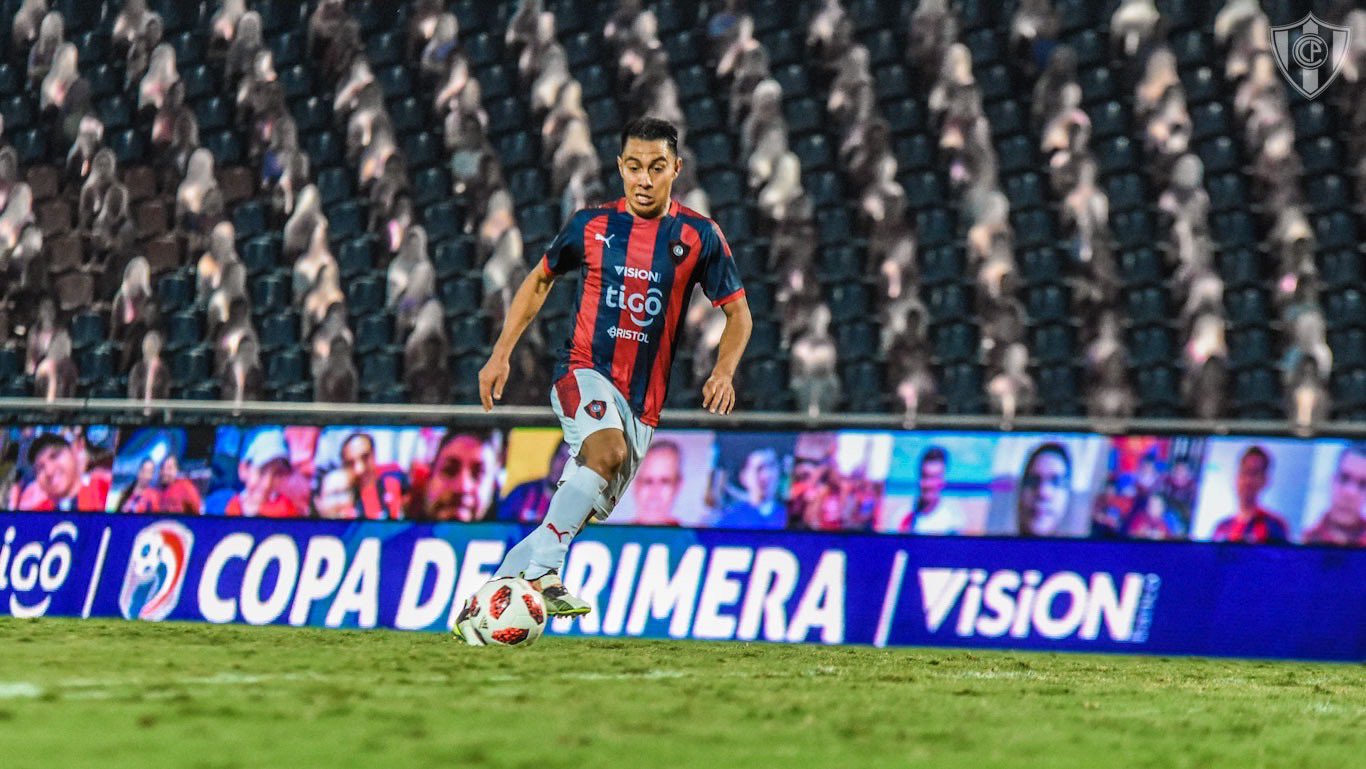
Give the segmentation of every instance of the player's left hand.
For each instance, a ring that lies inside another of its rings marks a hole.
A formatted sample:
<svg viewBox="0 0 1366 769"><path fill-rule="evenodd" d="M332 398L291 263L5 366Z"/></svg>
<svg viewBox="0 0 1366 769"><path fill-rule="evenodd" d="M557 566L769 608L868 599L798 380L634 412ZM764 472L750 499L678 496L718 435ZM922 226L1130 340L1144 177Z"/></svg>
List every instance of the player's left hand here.
<svg viewBox="0 0 1366 769"><path fill-rule="evenodd" d="M714 414L729 414L733 409L735 402L735 393L732 377L713 373L705 383L702 389L703 399L703 408Z"/></svg>

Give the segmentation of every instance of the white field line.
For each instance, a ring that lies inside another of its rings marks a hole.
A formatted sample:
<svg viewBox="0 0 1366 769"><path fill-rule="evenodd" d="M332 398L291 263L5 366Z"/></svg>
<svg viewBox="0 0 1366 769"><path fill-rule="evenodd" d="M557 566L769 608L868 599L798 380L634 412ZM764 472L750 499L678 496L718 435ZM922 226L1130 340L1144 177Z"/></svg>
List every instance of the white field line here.
<svg viewBox="0 0 1366 769"><path fill-rule="evenodd" d="M364 676L327 676L311 672L249 674L236 672L222 672L208 676L160 677L156 679L125 677L63 679L46 686L26 681L0 681L0 701L40 698L50 693L67 700L104 700L135 694L144 699L163 699L179 696L179 688L220 687L234 688L292 682L330 682L339 679L363 683ZM453 685L533 684L552 680L593 682L598 681L651 681L699 678L751 680L785 678L840 677L845 671L836 666L823 665L787 675L778 675L772 672L722 671L718 672L668 669L622 672L567 671L520 675L501 673L475 679L439 674L393 677L383 676L385 687ZM945 671L919 668L927 680L1011 680L1068 684L1082 683L1086 676L1051 671L982 669ZM1173 681L1168 684L1174 688L1202 691L1222 687L1236 688L1250 683L1246 678L1230 676L1199 681ZM1305 707L1307 711L1325 714L1356 707L1328 701L1320 701ZM1301 685L1332 684L1331 679L1315 677L1301 681Z"/></svg>

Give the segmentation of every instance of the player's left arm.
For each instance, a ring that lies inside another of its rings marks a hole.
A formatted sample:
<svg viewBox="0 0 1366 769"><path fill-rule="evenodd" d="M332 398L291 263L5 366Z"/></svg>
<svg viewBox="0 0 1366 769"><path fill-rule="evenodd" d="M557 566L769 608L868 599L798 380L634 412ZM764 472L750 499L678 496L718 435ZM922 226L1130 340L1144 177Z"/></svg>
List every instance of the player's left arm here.
<svg viewBox="0 0 1366 769"><path fill-rule="evenodd" d="M703 408L714 414L728 414L734 409L735 399L734 376L745 348L749 340L752 328L752 318L745 296L741 295L721 306L727 318L718 346L717 359L712 372L703 387Z"/></svg>

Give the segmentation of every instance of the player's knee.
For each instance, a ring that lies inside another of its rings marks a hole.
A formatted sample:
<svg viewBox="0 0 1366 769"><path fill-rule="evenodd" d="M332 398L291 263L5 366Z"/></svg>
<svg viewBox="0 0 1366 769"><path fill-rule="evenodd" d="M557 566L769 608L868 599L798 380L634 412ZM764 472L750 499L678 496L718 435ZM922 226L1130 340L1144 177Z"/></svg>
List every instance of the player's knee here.
<svg viewBox="0 0 1366 769"><path fill-rule="evenodd" d="M615 476L626 460L626 444L623 436L619 433L613 434L603 430L601 440L586 442L581 457L582 463L603 477L608 478Z"/></svg>

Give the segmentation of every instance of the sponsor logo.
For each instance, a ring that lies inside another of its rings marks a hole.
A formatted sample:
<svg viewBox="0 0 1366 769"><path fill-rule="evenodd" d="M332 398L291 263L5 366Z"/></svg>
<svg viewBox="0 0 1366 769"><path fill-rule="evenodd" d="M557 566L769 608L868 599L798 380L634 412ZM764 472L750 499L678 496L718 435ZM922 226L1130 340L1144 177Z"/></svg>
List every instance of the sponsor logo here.
<svg viewBox="0 0 1366 769"><path fill-rule="evenodd" d="M660 273L641 268L628 266L616 265L614 268L617 274L626 278L647 280L653 282L658 282L662 279Z"/></svg>
<svg viewBox="0 0 1366 769"><path fill-rule="evenodd" d="M611 242L615 235L616 234L607 235L605 236L601 234L595 234L594 236L596 241L604 242L604 248L611 248Z"/></svg>
<svg viewBox="0 0 1366 769"><path fill-rule="evenodd" d="M598 420L602 419L605 414L606 408L605 402L601 400L594 400L585 405L584 410L592 417Z"/></svg>
<svg viewBox="0 0 1366 769"><path fill-rule="evenodd" d="M615 339L625 339L641 343L649 343L649 336L646 332L624 329L614 326L609 328L607 332L609 336Z"/></svg>
<svg viewBox="0 0 1366 769"><path fill-rule="evenodd" d="M561 531L552 523L547 523L545 527L557 536L557 540L562 542L566 536L572 535L573 531L571 530ZM599 400L594 403L601 403Z"/></svg>
<svg viewBox="0 0 1366 769"><path fill-rule="evenodd" d="M636 293L626 294L622 288L614 286L608 286L606 293L606 299L607 307L614 309L624 309L628 311L630 319L638 326L645 327L663 310L663 292L658 287L652 287L644 294Z"/></svg>
<svg viewBox="0 0 1366 769"><path fill-rule="evenodd" d="M172 522L161 522L146 527L135 537L119 596L120 610L125 618L155 621L163 620L176 608L186 577L193 540L193 534L182 525Z"/></svg>
<svg viewBox="0 0 1366 769"><path fill-rule="evenodd" d="M1086 577L1070 570L1046 575L1039 571L1000 570L990 573L983 569L921 568L918 573L926 630L936 634L958 608L953 630L959 637L1009 637L1019 639L1035 635L1054 640L1077 637L1094 641L1103 631L1112 642L1145 643L1161 580L1157 575L1130 572L1118 577L1100 571Z"/></svg>
<svg viewBox="0 0 1366 769"><path fill-rule="evenodd" d="M12 590L9 600L9 613L16 618L42 617L50 606L52 595L64 585L70 573L73 560L72 545L78 537L76 525L66 520L53 526L46 541L32 541L19 545L15 543L17 533L15 527L7 527L0 543L0 590ZM35 601L25 600L20 594L27 596L35 593L42 596Z"/></svg>
<svg viewBox="0 0 1366 769"><path fill-rule="evenodd" d="M1340 73L1350 41L1351 31L1349 27L1330 24L1322 21L1310 13L1295 23L1270 28L1270 41L1278 67L1289 84L1307 99L1313 99L1325 90Z"/></svg>

